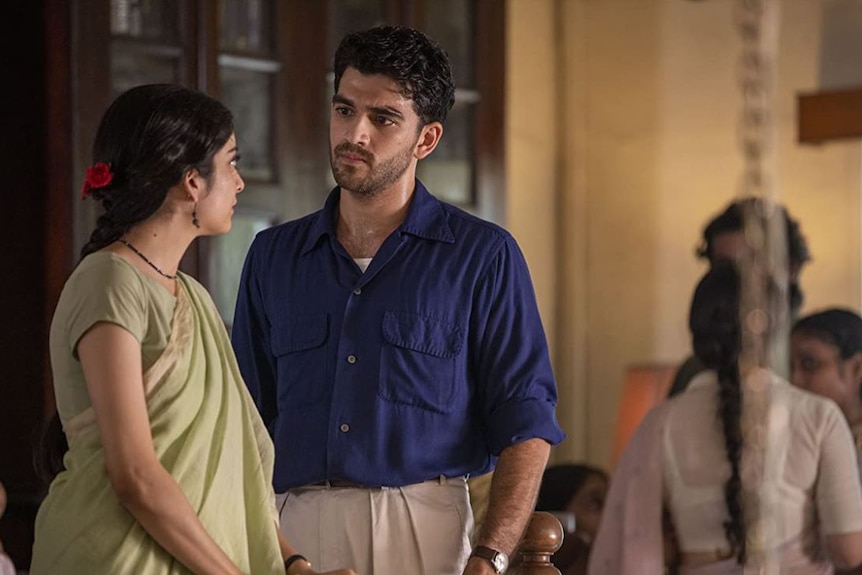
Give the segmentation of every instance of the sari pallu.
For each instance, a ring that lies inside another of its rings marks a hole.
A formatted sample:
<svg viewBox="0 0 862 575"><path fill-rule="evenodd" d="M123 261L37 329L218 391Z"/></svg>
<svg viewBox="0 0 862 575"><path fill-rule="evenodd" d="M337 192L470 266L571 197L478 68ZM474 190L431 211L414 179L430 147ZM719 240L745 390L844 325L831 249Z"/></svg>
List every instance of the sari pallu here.
<svg viewBox="0 0 862 575"><path fill-rule="evenodd" d="M276 533L277 515L272 488L273 448L267 433L241 379L224 326L208 294L197 282L181 274L169 341L162 355L144 374L145 393L154 446L160 462L180 486L209 534L244 573L267 575L284 572ZM106 473L103 448L91 407L64 425L70 448L64 459L65 469L53 482L37 516L31 575L134 574L172 575L190 572L159 545L118 501Z"/></svg>
<svg viewBox="0 0 862 575"><path fill-rule="evenodd" d="M661 575L668 572L665 568L663 517L664 509L663 460L663 440L667 418L671 405L667 400L650 411L627 444L613 477L606 501L599 530L590 555L588 575ZM833 573L832 565L814 560L803 553L801 542L793 541L773 551L774 561L765 566L752 564L741 566L733 559L697 566L687 566L679 568L679 575L758 575L770 573L785 575L828 575Z"/></svg>

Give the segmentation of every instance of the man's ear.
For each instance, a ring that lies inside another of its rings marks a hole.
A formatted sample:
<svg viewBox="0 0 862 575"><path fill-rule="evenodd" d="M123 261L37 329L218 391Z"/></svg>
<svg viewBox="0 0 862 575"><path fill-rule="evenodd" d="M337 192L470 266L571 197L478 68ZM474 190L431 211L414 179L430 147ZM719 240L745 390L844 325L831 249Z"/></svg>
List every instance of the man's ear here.
<svg viewBox="0 0 862 575"><path fill-rule="evenodd" d="M421 160L430 154L436 147L439 142L443 132L443 127L441 123L436 121L425 125L421 130L414 154L417 159Z"/></svg>
<svg viewBox="0 0 862 575"><path fill-rule="evenodd" d="M206 182L197 169L194 168L187 171L183 177L182 184L183 190L185 193L192 201L197 202L204 196Z"/></svg>

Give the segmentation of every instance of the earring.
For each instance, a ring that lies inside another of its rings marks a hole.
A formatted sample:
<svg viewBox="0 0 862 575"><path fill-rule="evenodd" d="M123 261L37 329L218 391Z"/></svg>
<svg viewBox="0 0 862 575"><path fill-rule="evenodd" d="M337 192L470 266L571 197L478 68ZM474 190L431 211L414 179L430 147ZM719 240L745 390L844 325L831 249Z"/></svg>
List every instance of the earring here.
<svg viewBox="0 0 862 575"><path fill-rule="evenodd" d="M196 228L200 228L200 224L199 220L197 216L197 202L195 202L195 203L192 215L192 222L193 224Z"/></svg>

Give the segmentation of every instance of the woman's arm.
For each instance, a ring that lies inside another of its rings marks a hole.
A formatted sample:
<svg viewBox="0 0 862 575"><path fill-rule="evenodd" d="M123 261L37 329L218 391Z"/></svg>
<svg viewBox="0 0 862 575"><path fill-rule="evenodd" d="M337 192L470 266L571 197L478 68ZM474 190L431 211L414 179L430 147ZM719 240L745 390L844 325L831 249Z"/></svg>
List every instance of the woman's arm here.
<svg viewBox="0 0 862 575"><path fill-rule="evenodd" d="M121 503L162 547L194 573L239 575L240 571L208 534L177 483L158 461L153 444L145 400L140 344L129 332L115 324L102 322L94 325L79 341L77 349L102 440L108 477Z"/></svg>

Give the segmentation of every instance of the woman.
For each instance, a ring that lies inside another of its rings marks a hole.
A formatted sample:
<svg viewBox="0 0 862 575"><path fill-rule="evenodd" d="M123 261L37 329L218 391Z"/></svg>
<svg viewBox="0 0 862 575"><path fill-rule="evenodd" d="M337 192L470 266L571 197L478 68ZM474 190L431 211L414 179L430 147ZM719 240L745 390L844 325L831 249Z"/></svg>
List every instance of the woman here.
<svg viewBox="0 0 862 575"><path fill-rule="evenodd" d="M862 317L850 310L833 308L803 317L796 322L791 333L791 378L794 385L811 392L831 399L837 403L851 428L858 455L862 458Z"/></svg>
<svg viewBox="0 0 862 575"><path fill-rule="evenodd" d="M581 575L585 573L591 544L597 533L607 492L609 480L608 476L603 470L583 464L562 464L548 467L543 474L536 510L557 513L565 513L574 518L574 530L566 533L562 546L552 557L552 562L563 575Z"/></svg>
<svg viewBox="0 0 862 575"><path fill-rule="evenodd" d="M791 379L794 385L835 401L844 415L851 429L857 453L857 462L862 476L862 384L862 318L855 312L845 309L832 308L806 316L797 321L791 332ZM851 571L862 575L862 567Z"/></svg>
<svg viewBox="0 0 862 575"><path fill-rule="evenodd" d="M206 290L192 278L178 271L179 263L194 238L228 232L237 196L245 186L236 166L239 157L231 113L218 101L184 87L146 84L123 93L106 111L96 136L82 194L101 203L103 212L57 304L50 334L51 361L58 412L68 443L63 470L54 479L37 515L31 574L206 573L242 574L313 573L309 564L279 535L272 486L273 448L240 377L224 326Z"/></svg>
<svg viewBox="0 0 862 575"><path fill-rule="evenodd" d="M862 563L862 490L857 476L853 443L848 426L833 402L795 388L768 371L757 372L769 399L767 436L762 439L770 465L759 473L756 446L747 445L741 423L744 395L739 372L740 337L739 278L732 263L714 266L698 284L691 307L690 325L695 353L710 370L699 374L685 392L652 410L629 443L614 476L599 533L590 559L590 574L658 574L664 571L662 516L666 507L677 541L680 574L697 575L759 572L762 556L748 545L756 528L754 512L761 511L775 530L767 530L762 549L767 557L778 562L779 573L827 574L836 566L844 568ZM760 483L756 492L743 494L743 478L759 477ZM776 503L764 509L756 493L775 494Z"/></svg>

